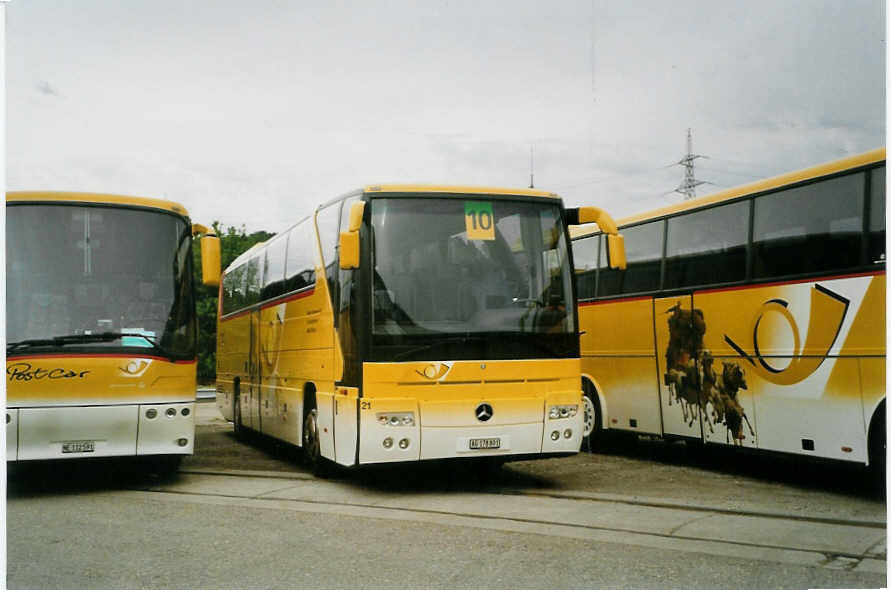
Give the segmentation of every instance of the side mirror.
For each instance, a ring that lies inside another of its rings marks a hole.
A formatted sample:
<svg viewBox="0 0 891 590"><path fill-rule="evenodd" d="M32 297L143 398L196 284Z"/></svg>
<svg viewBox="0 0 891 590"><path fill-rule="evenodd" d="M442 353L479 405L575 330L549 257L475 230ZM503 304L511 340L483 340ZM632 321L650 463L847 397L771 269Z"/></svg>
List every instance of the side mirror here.
<svg viewBox="0 0 891 590"><path fill-rule="evenodd" d="M207 286L219 286L220 281L221 269L220 241L218 237L214 235L204 235L200 240L202 280L203 284Z"/></svg>
<svg viewBox="0 0 891 590"><path fill-rule="evenodd" d="M339 264L340 268L346 270L358 268L360 264L360 251L359 232L364 214L365 204L364 200L352 204L350 210L347 231L340 232L339 245Z"/></svg>
<svg viewBox="0 0 891 590"><path fill-rule="evenodd" d="M340 268L345 270L354 269L359 267L359 258L360 254L359 235L358 231L347 231L340 233L339 244L339 264Z"/></svg>
<svg viewBox="0 0 891 590"><path fill-rule="evenodd" d="M615 222L607 212L597 207L581 207L566 210L566 224L571 225L579 225L591 223L596 223L607 239L609 266L614 269L625 269L627 265L626 255L623 236L618 233L618 228Z"/></svg>
<svg viewBox="0 0 891 590"><path fill-rule="evenodd" d="M625 269L627 265L624 241L624 236L620 234L607 234L608 256L609 264L610 268L617 269Z"/></svg>

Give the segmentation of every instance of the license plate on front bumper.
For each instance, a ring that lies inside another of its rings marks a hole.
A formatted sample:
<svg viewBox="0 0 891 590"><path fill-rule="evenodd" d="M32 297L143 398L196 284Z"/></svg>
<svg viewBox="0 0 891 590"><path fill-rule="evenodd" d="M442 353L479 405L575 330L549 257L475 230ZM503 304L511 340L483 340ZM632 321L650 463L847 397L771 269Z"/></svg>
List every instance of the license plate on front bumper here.
<svg viewBox="0 0 891 590"><path fill-rule="evenodd" d="M501 448L501 438L471 438L468 442L469 449L473 450L492 449L497 449Z"/></svg>
<svg viewBox="0 0 891 590"><path fill-rule="evenodd" d="M95 441L71 441L71 442L62 442L62 454L73 453L87 453L95 451Z"/></svg>

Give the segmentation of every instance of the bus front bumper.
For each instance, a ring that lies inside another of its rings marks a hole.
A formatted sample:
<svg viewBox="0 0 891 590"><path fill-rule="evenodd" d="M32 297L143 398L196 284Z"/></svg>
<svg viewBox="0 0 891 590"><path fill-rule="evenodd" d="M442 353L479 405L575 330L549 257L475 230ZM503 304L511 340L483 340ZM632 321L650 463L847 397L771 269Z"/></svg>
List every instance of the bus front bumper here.
<svg viewBox="0 0 891 590"><path fill-rule="evenodd" d="M194 402L79 407L75 406L24 408L6 408L7 461L170 454L192 454L194 450Z"/></svg>

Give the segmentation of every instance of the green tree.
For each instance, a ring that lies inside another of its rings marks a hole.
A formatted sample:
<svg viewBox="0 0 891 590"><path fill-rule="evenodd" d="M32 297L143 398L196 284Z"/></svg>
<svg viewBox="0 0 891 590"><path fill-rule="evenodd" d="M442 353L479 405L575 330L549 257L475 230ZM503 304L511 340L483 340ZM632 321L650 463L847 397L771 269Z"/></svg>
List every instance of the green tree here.
<svg viewBox="0 0 891 590"><path fill-rule="evenodd" d="M216 375L215 353L216 349L216 333L218 306L218 288L204 286L201 281L200 240L197 240L193 252L193 264L196 288L196 308L198 327L198 363L197 370L199 383L206 384L214 382ZM244 225L239 229L230 225L224 232L216 220L212 225L216 234L220 239L221 267L224 271L236 258L255 244L269 239L276 234L260 230L247 235Z"/></svg>

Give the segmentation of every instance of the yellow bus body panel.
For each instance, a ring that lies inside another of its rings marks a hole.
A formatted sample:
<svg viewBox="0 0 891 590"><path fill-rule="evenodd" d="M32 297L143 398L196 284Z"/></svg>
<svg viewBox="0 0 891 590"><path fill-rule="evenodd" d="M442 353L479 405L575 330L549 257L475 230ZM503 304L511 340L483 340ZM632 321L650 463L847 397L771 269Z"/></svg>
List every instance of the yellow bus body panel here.
<svg viewBox="0 0 891 590"><path fill-rule="evenodd" d="M50 191L11 191L6 194L6 204L19 202L40 203L38 202L57 203L61 202L78 203L103 204L125 206L151 208L172 212L185 217L189 216L187 210L178 203L162 199L95 193Z"/></svg>
<svg viewBox="0 0 891 590"><path fill-rule="evenodd" d="M149 356L126 355L104 356L100 354L80 355L66 355L17 356L6 360L7 385L7 406L11 408L70 405L88 405L195 401L195 362L172 362Z"/></svg>

